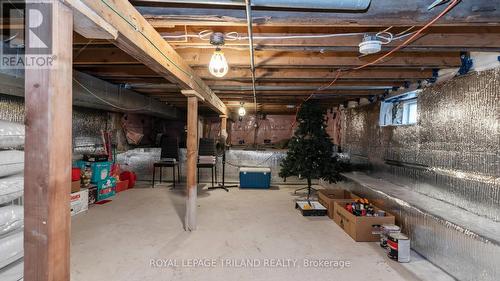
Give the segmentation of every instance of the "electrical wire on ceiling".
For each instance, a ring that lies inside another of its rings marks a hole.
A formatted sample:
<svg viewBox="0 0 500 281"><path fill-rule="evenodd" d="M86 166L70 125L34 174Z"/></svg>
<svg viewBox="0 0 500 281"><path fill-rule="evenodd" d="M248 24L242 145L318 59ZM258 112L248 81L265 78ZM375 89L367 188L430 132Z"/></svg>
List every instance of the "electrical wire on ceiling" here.
<svg viewBox="0 0 500 281"><path fill-rule="evenodd" d="M211 92L211 89L207 86L202 85L193 75L190 71L185 69L170 58L163 52L163 50L154 43L151 38L149 38L134 22L133 23L129 17L122 14L111 4L106 0L101 0L101 2L122 19L144 38L157 52L171 64L180 71L184 74L189 77L189 79L193 82L199 87L208 91Z"/></svg>
<svg viewBox="0 0 500 281"><path fill-rule="evenodd" d="M367 33L333 33L331 34L324 34L294 35L272 36L252 36L254 40L282 40L305 39L315 39L326 38L345 37L362 36ZM387 29L376 33L375 36L381 40L383 44L388 44L395 40L399 40L411 35L415 32L409 33L403 32L395 35L390 32ZM211 30L204 30L196 34L168 35L161 36L165 39L180 39L197 38L202 40L209 41L210 39L210 35L215 32ZM234 31L224 34L225 41L237 41L248 40L251 38L248 36L243 36ZM406 29L409 31L414 27L410 27L412 28Z"/></svg>
<svg viewBox="0 0 500 281"><path fill-rule="evenodd" d="M322 86L312 93L297 107L296 112L296 117L303 103L304 103L314 96L315 92L324 90L330 87L341 77L342 73L347 73L365 68L376 64L380 62L394 53L405 47L415 40L418 36L432 25L451 10L462 0L453 0L441 13L432 20L418 30L414 32L406 34L412 34L410 38L409 38L385 54L372 61L360 66L348 69L338 69L334 78L330 83L325 86ZM388 32L392 27L389 28L381 32L382 33ZM402 32L407 32L415 27L412 27ZM296 121L292 124L292 128L295 125ZM405 36L397 34L397 36Z"/></svg>
<svg viewBox="0 0 500 281"><path fill-rule="evenodd" d="M73 77L73 81L77 84L88 93L92 96L104 103L110 106L126 112L139 111L145 110L151 108L151 97L149 97L149 104L142 107L134 108L127 108L121 107L110 102L101 97L93 92Z"/></svg>
<svg viewBox="0 0 500 281"><path fill-rule="evenodd" d="M411 35L412 36L385 54L372 61L360 66L348 69L341 69L337 70L336 76L329 84L325 86L320 87L315 91L321 91L326 89L330 87L341 77L341 73L345 73L366 68L366 67L371 66L380 62L394 53L405 47L415 40L419 35L433 24L452 9L462 0L455 0L449 4L446 9L441 12L440 14L417 31L398 36L395 38L401 38L399 37ZM379 33L381 34L389 33L388 31L391 27ZM313 92L305 101L311 98L314 94ZM412 27L406 31L410 31L413 27ZM389 37L385 39L390 39Z"/></svg>

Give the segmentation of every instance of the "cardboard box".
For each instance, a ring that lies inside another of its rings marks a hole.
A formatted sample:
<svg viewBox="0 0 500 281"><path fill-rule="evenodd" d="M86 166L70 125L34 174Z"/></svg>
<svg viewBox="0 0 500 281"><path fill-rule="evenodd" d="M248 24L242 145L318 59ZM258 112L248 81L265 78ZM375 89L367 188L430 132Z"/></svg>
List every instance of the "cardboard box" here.
<svg viewBox="0 0 500 281"><path fill-rule="evenodd" d="M327 208L327 214L329 218L333 219L334 217L334 202L338 200L353 199L359 198L359 197L346 190L340 189L322 189L318 191L318 202Z"/></svg>
<svg viewBox="0 0 500 281"><path fill-rule="evenodd" d="M88 210L88 189L83 189L80 191L75 193L71 193L70 198L71 216L73 216L80 213Z"/></svg>
<svg viewBox="0 0 500 281"><path fill-rule="evenodd" d="M395 224L395 218L393 215L386 212L386 216L382 217L360 216L356 216L351 213L344 208L346 203L354 202L354 200L338 200L334 202L334 221L353 239L358 242L375 242L380 241L380 235L372 234L372 230L374 225L390 224ZM376 212L381 209L374 206Z"/></svg>
<svg viewBox="0 0 500 281"><path fill-rule="evenodd" d="M71 193L79 192L81 188L81 184L79 179L78 181L72 181L71 186Z"/></svg>
<svg viewBox="0 0 500 281"><path fill-rule="evenodd" d="M106 180L97 182L96 184L97 188L97 202L104 200L105 200L114 196L116 192L115 190L116 184L116 179L113 177L108 177Z"/></svg>
<svg viewBox="0 0 500 281"><path fill-rule="evenodd" d="M327 209L317 201L296 201L296 203L295 208L300 210L303 216L325 216L327 213Z"/></svg>

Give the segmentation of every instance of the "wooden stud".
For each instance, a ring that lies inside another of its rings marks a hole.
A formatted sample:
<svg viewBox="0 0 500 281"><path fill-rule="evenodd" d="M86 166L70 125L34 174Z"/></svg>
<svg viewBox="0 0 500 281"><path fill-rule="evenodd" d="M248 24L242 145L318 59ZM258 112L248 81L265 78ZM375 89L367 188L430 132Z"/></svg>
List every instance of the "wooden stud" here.
<svg viewBox="0 0 500 281"><path fill-rule="evenodd" d="M70 280L70 189L72 149L72 58L73 19L72 10L59 1L52 1L52 28L37 33L46 44L50 42L52 46L52 54L55 58L53 65L47 68L26 68L25 73L25 103L26 113L25 122L26 126L24 188L24 281L63 281ZM27 8L37 8L37 5L47 5L42 3L27 4ZM53 36L49 41L47 34Z"/></svg>
<svg viewBox="0 0 500 281"><path fill-rule="evenodd" d="M227 128L227 115L220 115L221 120L220 131L220 137L224 139L227 139L228 135Z"/></svg>
<svg viewBox="0 0 500 281"><path fill-rule="evenodd" d="M185 230L190 231L196 230L197 222L196 223L197 193L197 170L198 146L198 98L195 94L187 97L188 102L187 111L187 156L186 167L187 181L186 192L187 196L186 201Z"/></svg>

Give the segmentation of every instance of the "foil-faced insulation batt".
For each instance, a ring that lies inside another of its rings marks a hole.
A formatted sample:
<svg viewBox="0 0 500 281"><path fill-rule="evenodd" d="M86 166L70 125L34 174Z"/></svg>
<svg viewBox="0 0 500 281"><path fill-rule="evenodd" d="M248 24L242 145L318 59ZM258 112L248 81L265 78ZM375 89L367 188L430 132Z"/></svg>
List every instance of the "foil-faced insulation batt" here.
<svg viewBox="0 0 500 281"><path fill-rule="evenodd" d="M101 130L105 130L107 127L108 116L106 112L98 110L82 108L77 107L73 111L73 144L74 152L79 154L87 152L94 152L102 148ZM23 99L18 97L4 95L0 95L0 120L5 121L0 124L0 137L6 134L11 136L7 138L0 138L0 147L9 146L13 146L17 147L20 143L24 144L24 118L25 112ZM17 138L12 137L19 135L15 132L22 133L22 135ZM7 122L13 122L8 128L5 124L10 124Z"/></svg>
<svg viewBox="0 0 500 281"><path fill-rule="evenodd" d="M418 124L399 126L379 126L379 104L373 104L345 110L342 122L342 144L344 151L350 154L352 162L367 164L369 176L383 180L387 185L377 186L362 184L356 178L347 188L358 194L379 201L390 212L394 213L404 230L412 238L412 248L459 280L500 280L500 237L500 148L499 115L500 87L500 68L474 73L426 88L418 97ZM389 191L389 185L396 186Z"/></svg>
<svg viewBox="0 0 500 281"><path fill-rule="evenodd" d="M393 184L382 179L378 179L359 172L345 173L346 181L333 185L321 182L324 187L346 189L362 197L367 198L390 213L396 216L396 223L400 226L403 233L409 235L411 242L411 248L451 275L459 280L478 281L495 281L500 280L500 268L498 264L500 257L500 224L462 209L414 191L409 188Z"/></svg>
<svg viewBox="0 0 500 281"><path fill-rule="evenodd" d="M271 168L271 179L272 183L283 183L283 179L278 176L281 161L286 155L286 150L249 151L249 150L230 149L226 153L225 182L239 182L239 167L250 167L254 166ZM160 160L160 148L145 148L143 149L134 149L117 155L117 160L123 169L134 171L138 176L138 180L152 181L153 163ZM180 149L180 155L181 177L185 177L186 149ZM200 169L200 181L207 182L211 181L211 174L210 169ZM222 165L221 158L218 156L217 169L217 177L220 182L222 178ZM163 169L167 179L171 180L171 169ZM299 182L297 178L288 178L287 183Z"/></svg>
<svg viewBox="0 0 500 281"><path fill-rule="evenodd" d="M24 147L25 135L25 129L23 124L1 120L0 121L0 149L13 149L20 148Z"/></svg>
<svg viewBox="0 0 500 281"><path fill-rule="evenodd" d="M102 131L107 129L108 116L106 112L97 110L79 108L73 112L73 147L74 153L79 153L79 154L95 152L103 147L101 132Z"/></svg>
<svg viewBox="0 0 500 281"><path fill-rule="evenodd" d="M374 104L346 110L344 120L344 133L343 148L350 153L353 160L371 164L374 173L382 175L391 181L405 184L416 191L434 198L445 201L485 217L500 221L500 134L499 130L500 68L461 77L424 89L418 99L418 124L406 126L379 126L379 104Z"/></svg>

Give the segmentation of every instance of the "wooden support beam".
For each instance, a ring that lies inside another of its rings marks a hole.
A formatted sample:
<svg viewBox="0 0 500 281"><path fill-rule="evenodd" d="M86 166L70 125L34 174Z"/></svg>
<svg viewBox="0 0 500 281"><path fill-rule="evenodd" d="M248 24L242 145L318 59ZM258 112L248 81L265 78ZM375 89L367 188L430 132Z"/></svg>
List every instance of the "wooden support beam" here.
<svg viewBox="0 0 500 281"><path fill-rule="evenodd" d="M255 54L256 66L260 68L285 67L308 68L324 68L350 66L359 66L371 61L382 55L382 53L361 57L358 52L346 52L338 53L334 52L320 53L314 53L298 51L257 51ZM404 67L408 68L413 67L455 67L460 66L460 52L426 52L424 56L422 53L400 52L392 55L376 66L389 67ZM130 64L130 65L144 63L133 56L133 53L129 53L118 50L115 48L91 48L87 47L83 51L75 50L79 55L75 57L74 64L78 66L91 65L89 66L115 64L119 65ZM209 49L178 49L177 52L188 65L195 67L207 67L213 54L213 48ZM251 63L247 54L248 50L244 50L224 49L224 54L231 68L247 66Z"/></svg>
<svg viewBox="0 0 500 281"><path fill-rule="evenodd" d="M184 96L189 97L193 96L198 98L200 101L204 101L204 100L203 96L196 92L197 91L191 90L181 90L181 92Z"/></svg>
<svg viewBox="0 0 500 281"><path fill-rule="evenodd" d="M112 42L126 53L131 55L134 60L144 64L161 76L178 83L185 89L190 89L194 90L204 97L205 100L213 110L221 114L226 114L226 107L203 81L177 53L127 0L79 0L84 5L86 10L89 10L100 16L106 22L118 31L118 37ZM76 11L81 12L82 7L73 3L73 7Z"/></svg>
<svg viewBox="0 0 500 281"><path fill-rule="evenodd" d="M257 51L255 54L255 63L258 68L287 67L306 68L317 67L315 68L350 67L359 66L370 62L383 55L383 53L362 57L357 53L323 53L291 52L269 51ZM414 67L418 68L423 67L457 67L461 65L460 57L460 53L455 52L449 53L426 53L424 57L421 53L395 53L382 62L377 64L378 67L402 67L409 68ZM207 66L213 53L212 49L177 49L178 53L184 58L186 62L192 66ZM250 63L247 51L224 49L224 53L230 67L237 67L248 66Z"/></svg>
<svg viewBox="0 0 500 281"><path fill-rule="evenodd" d="M330 81L335 78L336 70L331 69L298 68L282 67L284 68L260 69L256 69L256 76L259 81L284 81L288 80L295 81L304 81L308 79L318 81ZM402 68L375 68L365 69L353 72L345 73L341 76L339 80L352 80L365 79L374 80L378 79L383 80L400 80L425 79L433 77L433 71L429 68L420 69L400 67ZM121 79L133 81L138 79L142 82L147 81L141 79L164 79L148 68L142 65L111 65L91 66L77 65L76 68L87 73L104 78L113 79ZM204 80L227 81L251 81L249 68L242 68L232 67L226 76L222 78L216 78L210 74L206 66L194 67L195 72Z"/></svg>
<svg viewBox="0 0 500 281"><path fill-rule="evenodd" d="M186 170L187 178L186 195L187 193L186 201L185 230L190 231L196 230L197 224L196 220L197 206L197 170L198 146L198 95L191 95L187 97L187 153Z"/></svg>
<svg viewBox="0 0 500 281"><path fill-rule="evenodd" d="M79 0L63 0L73 7L75 7L74 12L74 27L76 32L87 38L100 39L115 40L118 35L118 31L101 17L88 7Z"/></svg>
<svg viewBox="0 0 500 281"><path fill-rule="evenodd" d="M25 153L24 190L24 281L70 281L70 188L72 149L72 46L73 17L72 10L59 1L52 1L52 25L42 32L36 34L52 47L52 54L56 59L52 66L44 68L26 68L25 73L25 104L26 114L25 118L26 130ZM29 3L26 8L37 8L44 3ZM42 18L32 18L33 14L30 19L42 22ZM31 49L31 54L39 50Z"/></svg>

